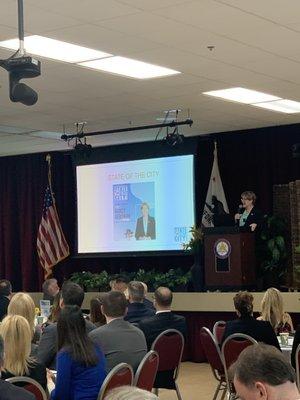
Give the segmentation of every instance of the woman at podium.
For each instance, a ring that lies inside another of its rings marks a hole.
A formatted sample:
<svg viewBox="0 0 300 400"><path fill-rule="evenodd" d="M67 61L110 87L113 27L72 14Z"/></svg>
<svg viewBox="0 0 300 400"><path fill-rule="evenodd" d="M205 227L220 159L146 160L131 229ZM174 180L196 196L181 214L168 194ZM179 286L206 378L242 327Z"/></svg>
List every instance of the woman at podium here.
<svg viewBox="0 0 300 400"><path fill-rule="evenodd" d="M262 217L261 212L255 207L256 197L255 193L251 191L244 191L241 195L241 203L238 209L238 213L235 214L235 220L237 224L238 222L239 227L245 229L250 229L253 233L261 223Z"/></svg>

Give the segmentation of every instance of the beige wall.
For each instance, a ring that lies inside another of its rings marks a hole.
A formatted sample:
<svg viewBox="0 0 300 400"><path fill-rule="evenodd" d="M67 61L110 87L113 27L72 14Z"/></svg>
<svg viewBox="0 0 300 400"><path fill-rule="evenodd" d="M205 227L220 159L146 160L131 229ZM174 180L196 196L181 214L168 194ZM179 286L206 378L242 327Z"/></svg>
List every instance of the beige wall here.
<svg viewBox="0 0 300 400"><path fill-rule="evenodd" d="M217 292L213 293L174 293L173 310L176 311L191 311L208 312L221 311L228 312L233 311L233 297L236 293L222 293ZM291 293L283 293L285 311L295 313L300 312L300 293L296 292ZM263 293L254 292L254 311L260 311L260 303L263 296ZM100 294L98 293L86 293L83 306L84 309L89 309L89 305L90 299ZM38 307L39 301L42 297L42 293L30 293L34 300ZM151 300L151 293L147 296Z"/></svg>

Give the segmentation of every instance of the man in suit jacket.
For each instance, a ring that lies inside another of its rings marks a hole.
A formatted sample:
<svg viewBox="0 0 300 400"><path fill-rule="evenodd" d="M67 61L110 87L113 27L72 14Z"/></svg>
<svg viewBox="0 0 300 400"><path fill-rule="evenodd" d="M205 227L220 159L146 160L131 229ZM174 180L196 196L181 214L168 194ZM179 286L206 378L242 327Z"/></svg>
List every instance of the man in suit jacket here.
<svg viewBox="0 0 300 400"><path fill-rule="evenodd" d="M14 385L4 380L0 379L0 400L35 400L35 396L29 392L24 389ZM0 371L4 363L4 343L2 338L0 335Z"/></svg>
<svg viewBox="0 0 300 400"><path fill-rule="evenodd" d="M57 280L54 278L49 279L45 280L42 286L43 296L43 300L49 300L51 305L53 304L54 298L59 291L60 289L58 285Z"/></svg>
<svg viewBox="0 0 300 400"><path fill-rule="evenodd" d="M237 293L234 297L234 303L238 319L231 321L226 322L225 330L223 335L222 342L230 335L236 333L241 333L249 335L257 341L280 348L277 338L271 324L267 321L256 320L253 316L253 295L245 291Z"/></svg>
<svg viewBox="0 0 300 400"><path fill-rule="evenodd" d="M142 217L138 218L136 226L135 235L136 240L152 240L156 239L155 219L149 215L149 206L148 204L144 202L141 206Z"/></svg>
<svg viewBox="0 0 300 400"><path fill-rule="evenodd" d="M129 302L128 307L127 314L124 319L129 322L134 323L139 323L142 319L153 316L155 314L154 310L148 307L144 302L144 296L145 292L144 287L142 283L137 281L133 281L128 284L128 288Z"/></svg>
<svg viewBox="0 0 300 400"><path fill-rule="evenodd" d="M41 337L38 348L37 357L39 362L44 364L48 368L52 369L56 369L57 333L57 323L50 323L44 330ZM60 307L62 308L66 305L76 305L81 307L84 299L84 291L78 284L68 281L63 284L61 294ZM95 329L95 325L89 321L85 320L87 333L91 331L91 330Z"/></svg>
<svg viewBox="0 0 300 400"><path fill-rule="evenodd" d="M127 311L127 303L125 295L122 292L112 291L105 294L103 298L103 303L101 309L106 318L107 324L100 327L92 331L89 335L93 342L97 344L105 354L107 366L106 368L108 372L119 363L125 362L131 365L134 371L136 370L140 362L147 352L147 347L145 338L142 331L123 319Z"/></svg>
<svg viewBox="0 0 300 400"><path fill-rule="evenodd" d="M12 287L10 281L6 280L7 279L4 279L0 280L0 323L4 317L5 317L7 313L7 309L12 295Z"/></svg>
<svg viewBox="0 0 300 400"><path fill-rule="evenodd" d="M149 318L146 318L140 321L139 325L140 329L144 332L146 338L148 349L150 349L153 342L159 334L168 329L175 329L182 333L184 337L186 337L187 331L185 317L174 314L171 310L172 298L173 296L171 290L165 287L159 287L154 294L154 305L157 311L155 315Z"/></svg>

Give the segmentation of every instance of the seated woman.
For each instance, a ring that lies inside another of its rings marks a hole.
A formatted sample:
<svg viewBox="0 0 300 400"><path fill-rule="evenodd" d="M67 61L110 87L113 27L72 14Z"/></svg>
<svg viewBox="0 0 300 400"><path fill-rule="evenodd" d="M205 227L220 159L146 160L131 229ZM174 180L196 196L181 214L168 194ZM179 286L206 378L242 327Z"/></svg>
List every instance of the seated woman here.
<svg viewBox="0 0 300 400"><path fill-rule="evenodd" d="M261 316L257 318L259 320L268 321L271 325L277 336L282 332L290 332L294 330L292 320L289 314L283 311L283 299L281 293L278 289L274 288L270 288L266 291L262 300L261 307Z"/></svg>
<svg viewBox="0 0 300 400"><path fill-rule="evenodd" d="M85 323L82 312L78 306L66 306L61 310L57 325L58 343L57 366L57 372L55 389L51 393L51 400L96 400L101 386L106 375L105 370L105 358L102 352L91 340L87 335ZM51 390L53 376L48 372L48 388Z"/></svg>
<svg viewBox="0 0 300 400"><path fill-rule="evenodd" d="M102 314L101 307L102 303L102 299L99 295L99 297L96 297L90 300L90 313L88 317L91 322L97 327L98 327L102 326L106 324L106 319L104 315Z"/></svg>
<svg viewBox="0 0 300 400"><path fill-rule="evenodd" d="M238 319L231 321L226 322L225 329L223 337L222 342L230 335L236 333L241 333L249 335L257 341L262 342L266 344L272 345L280 349L278 341L274 331L272 328L270 323L266 321L260 321L256 320L253 316L253 295L245 291L236 294L233 299L236 313L238 317Z"/></svg>
<svg viewBox="0 0 300 400"><path fill-rule="evenodd" d="M51 305L51 309L49 317L48 316L47 321L42 324L41 330L43 331L49 324L56 323L58 320L59 315L61 310L60 306L61 292L60 290L54 297L53 300L53 304Z"/></svg>
<svg viewBox="0 0 300 400"><path fill-rule="evenodd" d="M35 325L35 305L33 300L29 294L21 292L14 294L8 306L7 315L20 315L24 317L28 322L32 332L32 350L31 355L35 355L37 350L37 344L40 340L41 330L39 326Z"/></svg>
<svg viewBox="0 0 300 400"><path fill-rule="evenodd" d="M9 315L5 317L0 326L0 335L2 336L4 343L5 358L2 372L1 373L1 378L5 379L16 376L24 376L29 377L35 380L46 390L46 367L43 365L38 363L34 358L30 357L31 347L32 331L27 320L23 317L19 315Z"/></svg>

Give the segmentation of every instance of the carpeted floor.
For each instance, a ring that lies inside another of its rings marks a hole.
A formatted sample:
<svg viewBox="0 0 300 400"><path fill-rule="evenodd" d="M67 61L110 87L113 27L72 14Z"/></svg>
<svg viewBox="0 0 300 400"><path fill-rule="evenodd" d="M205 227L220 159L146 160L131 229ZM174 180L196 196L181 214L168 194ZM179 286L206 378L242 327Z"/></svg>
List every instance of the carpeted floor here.
<svg viewBox="0 0 300 400"><path fill-rule="evenodd" d="M210 368L208 364L204 363L200 363L184 362L181 366L178 382L179 387L183 400L212 400L214 391L217 385L217 383L213 376ZM159 398L163 400L175 400L177 399L175 391L161 390L159 392Z"/></svg>

